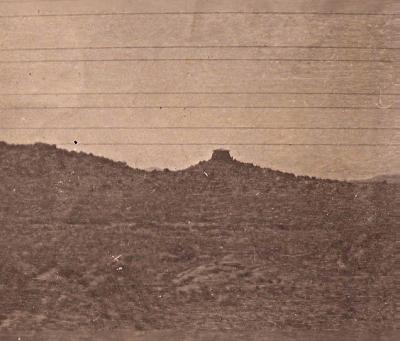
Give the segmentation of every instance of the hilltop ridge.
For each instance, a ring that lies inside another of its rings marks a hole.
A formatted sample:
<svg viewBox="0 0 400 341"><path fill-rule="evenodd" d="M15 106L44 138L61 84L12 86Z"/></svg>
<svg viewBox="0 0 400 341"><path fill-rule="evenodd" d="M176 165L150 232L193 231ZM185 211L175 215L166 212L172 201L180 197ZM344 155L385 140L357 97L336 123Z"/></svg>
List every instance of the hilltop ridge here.
<svg viewBox="0 0 400 341"><path fill-rule="evenodd" d="M228 150L216 150L209 160L200 162L186 169L177 171L163 170L146 171L132 168L123 163L85 153L65 150L44 144L14 146L2 143L0 147L0 175L3 181L0 187L2 219L16 219L8 214L18 212L18 218L39 222L57 221L72 223L108 223L114 221L156 220L173 222L203 220L226 224L243 221L250 222L262 221L268 216L268 224L286 229L341 228L371 225L370 217L376 218L377 212L383 209L393 213L398 202L395 184L375 183L361 184L296 175L233 160ZM349 217L343 221L343 216ZM224 210L227 214L221 215Z"/></svg>
<svg viewBox="0 0 400 341"><path fill-rule="evenodd" d="M85 162L82 167L91 163L96 166L105 165L126 170L131 170L135 172L146 171L155 172L182 172L186 169L177 170L161 169L157 167L152 167L143 170L128 166L125 162L117 161L104 157L80 151L76 151L59 148L57 146L44 143L26 144L9 144L0 140L0 150L3 164L9 167L24 168L33 168L32 172L36 169L35 166L39 163L43 166L57 166L54 168L59 170L58 163L62 165L65 161L79 163ZM219 149L214 150L209 160L200 161L197 165L189 166L187 169L192 169L199 165L211 164L218 161L226 161L225 166L252 167L259 169L265 169L290 176L295 176L294 174L257 166L251 163L244 163L231 157L229 150ZM55 161L59 160L57 165L51 165L51 161ZM311 178L315 179L315 177L303 176L298 177ZM327 180L330 181L340 181L338 180Z"/></svg>
<svg viewBox="0 0 400 341"><path fill-rule="evenodd" d="M308 198L321 208L329 193L334 193L336 197L329 206L346 209L348 199L353 200L352 193L356 190L356 186L349 183L330 180L321 180L313 177L301 176L269 169L234 160L227 151L216 150L208 161L203 161L186 169L177 171L147 171L131 168L123 163L80 152L68 151L44 144L13 146L2 144L0 148L0 173L5 181L1 194L9 200L8 207L18 207L19 216L40 221L53 220L70 221L109 221L111 216L124 221L160 214L159 219L168 219L179 220L200 215L204 210L204 215L197 218L213 217L225 205L235 211L234 215L240 215L246 207L252 211L259 206L259 214L265 213L272 208L274 202L279 207L283 192L287 198L280 212L284 216L286 208L301 211L304 216L309 209L298 198L307 196L311 191L314 195ZM204 209L195 210L196 205L204 205ZM184 209L190 205L191 209ZM173 216L168 212L174 212Z"/></svg>

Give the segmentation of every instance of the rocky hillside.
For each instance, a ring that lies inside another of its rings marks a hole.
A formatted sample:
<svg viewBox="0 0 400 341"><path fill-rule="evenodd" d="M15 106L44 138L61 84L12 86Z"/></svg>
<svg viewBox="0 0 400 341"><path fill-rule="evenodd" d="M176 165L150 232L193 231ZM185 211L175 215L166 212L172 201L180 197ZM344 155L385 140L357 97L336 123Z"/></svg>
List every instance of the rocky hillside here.
<svg viewBox="0 0 400 341"><path fill-rule="evenodd" d="M384 329L398 327L397 283L400 275L395 263L399 261L399 185L384 183L351 183L298 176L239 162L222 153L215 153L211 159L181 171L145 171L133 169L124 164L82 153L70 152L47 145L14 146L0 142L0 328L13 329L97 327L106 328L129 326L140 329L183 328L258 328L262 327L330 329L342 327Z"/></svg>

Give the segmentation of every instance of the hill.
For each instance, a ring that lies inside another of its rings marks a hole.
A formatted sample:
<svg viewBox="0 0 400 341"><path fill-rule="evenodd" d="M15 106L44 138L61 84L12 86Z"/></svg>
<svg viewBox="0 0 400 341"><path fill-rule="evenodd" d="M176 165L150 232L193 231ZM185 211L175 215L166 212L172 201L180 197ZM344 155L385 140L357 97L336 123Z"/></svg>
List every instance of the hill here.
<svg viewBox="0 0 400 341"><path fill-rule="evenodd" d="M299 176L239 162L220 150L209 160L180 171L142 171L101 157L62 150L45 144L23 146L0 143L0 301L0 328L13 330L49 328L75 329L79 327L111 328L132 326L137 329L203 328L207 329L276 327L280 328L327 329L344 327L382 329L395 328L399 317L396 302L399 253L398 247L399 185L383 183L353 183Z"/></svg>

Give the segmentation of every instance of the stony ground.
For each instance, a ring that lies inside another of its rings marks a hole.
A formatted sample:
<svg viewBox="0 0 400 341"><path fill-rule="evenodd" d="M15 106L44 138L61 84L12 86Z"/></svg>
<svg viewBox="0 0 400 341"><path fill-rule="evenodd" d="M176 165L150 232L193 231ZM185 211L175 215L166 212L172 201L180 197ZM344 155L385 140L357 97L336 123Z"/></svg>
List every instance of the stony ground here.
<svg viewBox="0 0 400 341"><path fill-rule="evenodd" d="M399 302L399 186L389 184L356 184L296 176L234 161L209 160L180 172L144 172L92 156L67 152L43 145L25 147L0 145L0 327L2 331L73 330L79 328L110 331L114 329L155 330L175 329L246 330L339 331L346 327L353 331L377 333L398 330L400 317Z"/></svg>

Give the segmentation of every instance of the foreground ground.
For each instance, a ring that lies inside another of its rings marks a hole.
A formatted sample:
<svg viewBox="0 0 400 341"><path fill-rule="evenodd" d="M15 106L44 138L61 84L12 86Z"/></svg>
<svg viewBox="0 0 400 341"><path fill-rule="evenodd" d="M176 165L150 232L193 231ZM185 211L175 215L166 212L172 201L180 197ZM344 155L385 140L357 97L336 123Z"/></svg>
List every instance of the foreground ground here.
<svg viewBox="0 0 400 341"><path fill-rule="evenodd" d="M335 341L339 340L344 341L398 341L400 334L397 332L375 333L365 332L356 332L348 329L339 331L315 332L295 331L297 332L285 332L268 330L240 332L230 331L191 331L173 330L151 331L142 332L127 330L94 333L85 331L65 332L56 331L32 333L0 334L1 341L41 341L45 340L70 341L157 341L161 340L166 341L174 341L178 340L187 341L277 341Z"/></svg>
<svg viewBox="0 0 400 341"><path fill-rule="evenodd" d="M356 271L342 260L342 238L329 231L294 231L260 229L238 226L232 228L192 223L188 224L161 225L149 223L145 225L114 224L110 225L30 225L28 229L23 226L14 225L2 238L2 298L1 325L3 329L36 330L44 328L72 330L78 326L99 329L134 327L138 330L179 328L224 329L254 329L266 327L312 329L317 330L330 329L337 330L349 323L360 329L392 329L396 320L398 284L390 259L391 253L389 235L370 240L366 234L356 234L352 259L345 262L358 262L357 257L365 257L363 246L366 242L369 248L376 248L388 256L380 269L369 269L370 264Z"/></svg>

